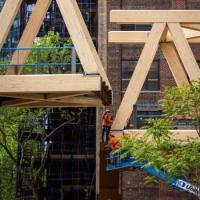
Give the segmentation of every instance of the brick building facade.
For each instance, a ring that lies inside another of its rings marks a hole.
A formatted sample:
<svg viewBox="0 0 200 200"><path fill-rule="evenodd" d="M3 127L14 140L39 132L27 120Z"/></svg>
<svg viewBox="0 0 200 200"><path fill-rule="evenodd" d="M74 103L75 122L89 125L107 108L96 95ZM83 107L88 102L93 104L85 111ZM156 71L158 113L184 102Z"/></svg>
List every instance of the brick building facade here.
<svg viewBox="0 0 200 200"><path fill-rule="evenodd" d="M115 9L157 10L180 9L200 9L200 0L108 0L106 6L103 0L99 2L99 12L102 11L99 15L99 53L107 70L107 73L113 89L113 96L114 106L112 107L114 116L120 104L127 83L122 83L127 80L128 73L130 77L130 67L127 65L133 66L139 57L143 46L141 45L128 45L108 44L106 49L107 35L108 31L113 30L113 31L131 29L145 30L150 27L123 27L119 25L109 23L109 11ZM143 179L146 175L141 171L125 171L121 172L121 181L120 179L121 187L121 195L123 200L175 200L179 199L180 200L192 199L192 197L182 193L174 191L164 184L162 183L153 186L145 185L143 183ZM161 51L159 49L154 60L157 64L157 68L158 72L157 77L153 76L153 79L149 78L149 88L144 86L138 100L138 104L157 104L162 97L162 93L165 87L175 85L175 81L164 57ZM196 45L192 45L192 49L198 62L200 59L200 46ZM154 83L150 81L158 81L158 86ZM152 72L156 72L155 71L152 65ZM107 19L107 23L105 24L106 19ZM147 75L151 77L151 74Z"/></svg>

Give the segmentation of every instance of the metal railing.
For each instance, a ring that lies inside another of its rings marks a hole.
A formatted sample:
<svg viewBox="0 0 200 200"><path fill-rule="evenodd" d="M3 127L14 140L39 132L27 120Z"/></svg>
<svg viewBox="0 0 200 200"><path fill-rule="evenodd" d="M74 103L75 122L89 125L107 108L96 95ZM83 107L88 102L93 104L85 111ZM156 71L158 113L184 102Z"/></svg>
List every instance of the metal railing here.
<svg viewBox="0 0 200 200"><path fill-rule="evenodd" d="M60 74L77 73L81 73L83 72L82 67L76 52L75 48L72 46L65 46L63 47L48 47L26 48L4 48L0 49L0 74L5 74L6 70L10 68L23 68L22 74ZM23 56L28 53L29 53L29 55L24 63L23 61L22 63L22 56Z"/></svg>

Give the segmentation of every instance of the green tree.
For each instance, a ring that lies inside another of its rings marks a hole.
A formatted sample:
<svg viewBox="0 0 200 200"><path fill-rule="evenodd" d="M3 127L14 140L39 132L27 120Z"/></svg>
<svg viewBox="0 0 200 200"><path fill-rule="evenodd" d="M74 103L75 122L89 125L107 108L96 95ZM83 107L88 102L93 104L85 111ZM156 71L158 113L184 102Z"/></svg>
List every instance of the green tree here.
<svg viewBox="0 0 200 200"><path fill-rule="evenodd" d="M0 196L2 200L6 200L15 199L15 190L16 176L16 172L21 174L21 168L18 164L17 156L18 152L18 147L22 149L26 147L20 143L20 133L26 123L32 126L36 126L37 119L45 113L41 110L31 111L27 109L7 109L3 108L5 109L0 109L0 181L1 179L0 185L1 191Z"/></svg>
<svg viewBox="0 0 200 200"><path fill-rule="evenodd" d="M59 66L56 65L56 63L66 63L71 61L71 54L72 52L70 48L72 47L72 43L71 39L64 41L61 39L59 33L56 33L52 31L49 31L45 36L36 41L35 42L33 46L34 49L31 52L26 61L26 64L31 65L29 66L24 68L23 72L24 74L43 73L51 74L56 73L67 73L71 72L67 65ZM33 66L37 63L42 64L39 66ZM60 48L63 47L65 48Z"/></svg>
<svg viewBox="0 0 200 200"><path fill-rule="evenodd" d="M78 109L77 112L66 110L60 110L60 111L65 122L58 127L56 127L47 135L37 119L47 116L50 110L46 109L23 109L19 108L15 109L9 109L1 108L0 111L0 200L10 200L15 199L16 179L16 173L22 177L25 173L22 167L23 163L26 162L30 163L30 173L28 178L28 182L34 195L34 199L38 200L39 186L41 183L41 179L49 148L52 143L48 143L46 151L44 153L44 142L61 127L67 124L74 124L78 123L83 109ZM50 32L47 35L34 43L34 48L42 48L36 51L32 50L25 64L33 65L39 62L42 63L52 63L52 66L43 66L36 72L43 73L68 73L69 69L65 66L58 69L53 63L68 63L71 59L71 50L66 48L47 51L45 48L58 47L66 46L71 47L72 43L70 39L63 42L58 33ZM31 74L36 73L35 67L25 67L23 71L24 74ZM30 158L26 159L24 153L28 147L31 147L32 157ZM25 136L23 132L24 129L29 129L31 134L26 137L25 141L20 139ZM41 160L39 168L35 168L35 163L39 156ZM38 143L37 139L38 134L42 134L42 140ZM0 73L4 74L6 67L0 69ZM36 138L31 138L33 133L35 134Z"/></svg>
<svg viewBox="0 0 200 200"><path fill-rule="evenodd" d="M166 89L164 93L164 97L161 103L164 113L163 118L154 120L152 119L148 121L147 131L143 138L133 137L123 137L121 140L122 148L119 150L125 150L125 153L121 156L124 157L128 154L131 154L137 161L142 162L147 161L149 162L145 165L153 167L158 171L163 170L170 176L181 178L185 177L186 178L193 183L200 184L199 172L200 164L200 142L196 140L189 138L184 142L179 140L173 139L172 134L169 130L173 128L173 122L174 118L190 118L199 135L200 133L200 80L190 85L180 88L174 87Z"/></svg>
<svg viewBox="0 0 200 200"><path fill-rule="evenodd" d="M26 176L26 184L32 192L35 200L39 200L39 191L42 186L42 179L44 175L44 169L46 162L49 149L52 143L49 139L55 132L64 126L69 124L73 125L78 124L81 118L81 114L84 108L78 108L76 113L74 110L64 109L59 109L64 122L60 125L52 129L50 133L46 134L44 127L40 122L41 119L45 119L48 115L50 111L49 109L25 109L21 108L13 109L9 109L1 108L0 111L0 181L1 179L0 186L1 191L0 195L0 199L5 200L10 200L15 199L16 179L16 172L20 178ZM27 149L32 154L27 157L26 153ZM29 170L28 172L23 169L24 164L26 164L26 168ZM39 167L36 163L39 159ZM44 145L46 141L50 141L45 145Z"/></svg>

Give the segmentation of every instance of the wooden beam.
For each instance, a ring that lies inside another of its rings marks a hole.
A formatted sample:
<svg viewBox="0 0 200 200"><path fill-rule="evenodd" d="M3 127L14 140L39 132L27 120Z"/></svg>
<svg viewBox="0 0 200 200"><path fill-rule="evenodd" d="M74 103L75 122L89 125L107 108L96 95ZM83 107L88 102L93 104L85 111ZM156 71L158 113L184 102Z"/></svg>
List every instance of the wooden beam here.
<svg viewBox="0 0 200 200"><path fill-rule="evenodd" d="M52 0L37 0L37 2L24 31L19 42L18 47L19 48L31 48L33 45L35 39L39 31L45 16L50 5ZM30 50L26 50L20 51L17 50L14 54L12 58L11 64L18 64L23 65L25 62L30 52ZM8 69L6 75L15 74L16 70L15 67L13 67ZM19 67L21 68L17 68L17 74L20 74L22 71L23 67Z"/></svg>
<svg viewBox="0 0 200 200"><path fill-rule="evenodd" d="M177 86L181 87L182 86L189 84L189 82L186 75L182 65L176 52L174 47L172 43L161 43L160 46L163 53L166 59L170 69L176 82Z"/></svg>
<svg viewBox="0 0 200 200"><path fill-rule="evenodd" d="M170 22L175 23L200 23L200 14L199 10L150 10L111 10L110 13L110 21L111 23L128 24L143 24L162 23Z"/></svg>
<svg viewBox="0 0 200 200"><path fill-rule="evenodd" d="M173 39L175 45L181 60L190 79L191 80L198 80L200 77L200 70L195 58L191 49L186 39L179 23L168 23L168 26Z"/></svg>
<svg viewBox="0 0 200 200"><path fill-rule="evenodd" d="M19 10L20 6L22 2L22 0L6 0L0 14L0 26L1 24L0 33L0 49L2 48L9 33L14 20Z"/></svg>
<svg viewBox="0 0 200 200"><path fill-rule="evenodd" d="M185 37L188 41L188 42L192 43L191 40L191 39L195 38L199 38L200 36L200 31L192 30L185 28L181 28L183 32ZM166 40L164 41L169 42L171 42L173 39L172 34L171 36L170 30L167 34Z"/></svg>
<svg viewBox="0 0 200 200"><path fill-rule="evenodd" d="M189 138L196 140L199 140L200 142L200 138L196 130L170 130L170 131L172 134L172 138L177 139L175 140L187 141L188 137ZM147 130L131 129L128 130L124 130L123 132L125 133L119 132L113 132L113 134L117 135L115 136L119 138L123 136L124 135L129 135L134 138L136 137L137 138L142 138L144 135L146 131Z"/></svg>
<svg viewBox="0 0 200 200"><path fill-rule="evenodd" d="M144 44L146 42L150 32L148 31L110 31L108 34L108 41L109 43L124 44Z"/></svg>
<svg viewBox="0 0 200 200"><path fill-rule="evenodd" d="M82 96L90 93L88 92L69 92L67 93L62 93L56 94L58 93L46 94L47 93L39 94L27 94L11 93L6 93L0 94L0 97L5 97L18 99L35 100L35 101L37 100L41 101L46 100L59 100L65 98L69 98L71 97Z"/></svg>
<svg viewBox="0 0 200 200"><path fill-rule="evenodd" d="M64 100L55 100L47 101L49 100L41 101L23 100L7 101L1 103L1 107L13 107L11 108L20 107L26 108L43 107L101 107L103 106L101 100L96 98L82 97L73 97L75 98L71 98Z"/></svg>
<svg viewBox="0 0 200 200"><path fill-rule="evenodd" d="M0 76L0 96L2 92L3 93L17 93L15 92L27 94L28 93L53 93L80 92L101 91L101 78L98 76L86 76L75 74L67 74L63 75L10 75L8 76L4 75Z"/></svg>
<svg viewBox="0 0 200 200"><path fill-rule="evenodd" d="M116 118L115 119L113 123L112 130L123 130L127 123L129 118L131 115L133 109L133 105L135 104L137 100L143 85L148 73L158 48L159 42L165 29L166 25L165 23L155 23L152 28L151 32L143 49L140 57L133 74L121 104L117 112Z"/></svg>
<svg viewBox="0 0 200 200"><path fill-rule="evenodd" d="M196 38L189 38L188 40L189 44L200 44L200 37Z"/></svg>
<svg viewBox="0 0 200 200"><path fill-rule="evenodd" d="M52 94L47 94L46 97L47 100L51 99L60 100L62 99L74 97L86 95L91 93L89 92L70 92L72 93L54 94L56 93Z"/></svg>
<svg viewBox="0 0 200 200"><path fill-rule="evenodd" d="M33 104L38 104L42 102L46 102L47 104L51 102L52 102L51 105L53 105L53 103L56 103L56 106L58 102L63 103L67 104L67 103L71 105L72 104L77 105L75 104L81 105L85 104L86 105L92 105L101 106L103 105L101 100L94 96L87 96L70 97L71 96L60 99L20 99L10 100L2 101L1 104L2 107L10 107L27 106Z"/></svg>
<svg viewBox="0 0 200 200"><path fill-rule="evenodd" d="M0 97L3 97L14 98L23 99L27 99L31 100L44 99L45 97L45 95L43 94L26 94L12 93L4 93L2 94L1 92Z"/></svg>
<svg viewBox="0 0 200 200"><path fill-rule="evenodd" d="M88 74L94 74L99 73L103 80L109 88L110 89L112 88L111 87L104 69L92 40L81 13L76 1L72 0L56 0L66 25L78 55L82 65L85 73Z"/></svg>
<svg viewBox="0 0 200 200"><path fill-rule="evenodd" d="M78 97L67 98L63 99L57 101L59 102L68 103L70 104L85 105L84 107L90 106L91 107L102 107L103 105L101 99L98 98L93 96L94 97L89 97L82 96Z"/></svg>
<svg viewBox="0 0 200 200"><path fill-rule="evenodd" d="M200 24L181 24L181 26L189 29L200 31Z"/></svg>
<svg viewBox="0 0 200 200"><path fill-rule="evenodd" d="M1 103L1 107L15 107L22 106L26 106L32 103L38 103L42 101L40 100L35 100L21 99L18 99L14 100L10 100L2 101Z"/></svg>
<svg viewBox="0 0 200 200"><path fill-rule="evenodd" d="M149 35L150 31L110 31L108 34L108 41L109 43L122 44L142 44L146 43L147 39ZM200 42L200 33L199 31L191 30L184 28L182 28L183 31L185 36L189 43L194 44L199 44ZM172 42L172 36L169 31L166 36L166 39L163 39L164 42Z"/></svg>

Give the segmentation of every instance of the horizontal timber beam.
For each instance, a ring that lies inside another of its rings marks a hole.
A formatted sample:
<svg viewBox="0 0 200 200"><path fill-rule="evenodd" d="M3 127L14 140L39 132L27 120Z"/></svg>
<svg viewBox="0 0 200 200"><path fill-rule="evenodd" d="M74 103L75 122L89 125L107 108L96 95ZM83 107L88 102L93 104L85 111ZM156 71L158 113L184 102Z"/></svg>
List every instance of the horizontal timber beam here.
<svg viewBox="0 0 200 200"><path fill-rule="evenodd" d="M170 131L172 134L172 138L176 139L177 140L181 140L185 141L189 138L193 139L198 140L200 141L200 136L199 138L198 134L196 130L170 130ZM124 132L120 131L114 131L113 134L114 134L119 138L124 135L127 135L138 138L142 138L144 135L146 131L147 130L131 129L127 130L122 131Z"/></svg>
<svg viewBox="0 0 200 200"><path fill-rule="evenodd" d="M148 31L110 31L108 34L108 41L109 43L124 44L144 44L147 40L148 36L150 32Z"/></svg>
<svg viewBox="0 0 200 200"><path fill-rule="evenodd" d="M109 43L124 44L144 44L147 40L148 37L150 33L150 31L110 31L108 34L108 39ZM190 44L200 44L200 31L191 30L184 28L182 28L183 31L186 38ZM166 38L164 42L172 42L172 37L169 31L168 32Z"/></svg>
<svg viewBox="0 0 200 200"><path fill-rule="evenodd" d="M44 101L40 101L24 100L19 100L9 104L9 102L3 102L1 106L4 107L8 107L13 108L17 107L26 108L30 108L49 107L99 107L103 106L101 100L97 98L93 98L77 97L73 97L75 98L70 98L66 100L62 100L54 101L56 100L47 101L49 100Z"/></svg>
<svg viewBox="0 0 200 200"><path fill-rule="evenodd" d="M98 76L86 76L75 74L66 74L64 75L7 75L9 76L5 75L0 76L0 95L4 93L25 93L23 94L30 93L51 93L78 92L101 91L101 78Z"/></svg>
<svg viewBox="0 0 200 200"><path fill-rule="evenodd" d="M166 23L170 22L179 23L200 23L200 14L199 10L150 10L111 10L110 13L110 22L122 24L144 24L161 23Z"/></svg>
<svg viewBox="0 0 200 200"><path fill-rule="evenodd" d="M32 100L37 100L41 101L46 100L57 100L59 99L72 97L85 95L91 93L89 92L68 92L66 93L41 93L35 94L37 93L31 94L15 93L6 93L0 94L0 97L6 97L10 98Z"/></svg>
<svg viewBox="0 0 200 200"><path fill-rule="evenodd" d="M97 98L96 98L93 96L88 97L82 96L80 98L80 93L77 93L77 98L75 95L71 96L62 97L62 99L52 98L44 99L46 98L41 99L37 98L29 99L22 99L8 100L4 100L1 102L1 106L4 107L16 107L22 105L28 105L33 103L44 102L42 101L49 102L56 102L69 103L70 101L70 104L83 104L83 102L87 104L92 103L97 103ZM99 99L99 106L101 102ZM92 96L92 93L91 94Z"/></svg>

